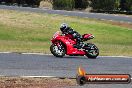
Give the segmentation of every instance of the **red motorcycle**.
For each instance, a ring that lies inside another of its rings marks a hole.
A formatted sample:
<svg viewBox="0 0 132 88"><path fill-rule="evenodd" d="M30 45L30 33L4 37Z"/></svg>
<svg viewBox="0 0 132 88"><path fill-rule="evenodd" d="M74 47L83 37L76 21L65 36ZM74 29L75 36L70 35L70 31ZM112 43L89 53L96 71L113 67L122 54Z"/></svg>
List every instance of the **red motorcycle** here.
<svg viewBox="0 0 132 88"><path fill-rule="evenodd" d="M51 39L52 45L50 46L50 50L53 55L57 57L62 57L66 55L73 56L83 56L85 55L89 58L96 58L99 54L99 50L94 44L90 43L85 43L83 47L80 49L74 48L74 46L76 43L76 39L73 38L72 35L67 34L65 35L60 33L62 32L58 31L53 35L52 41ZM84 42L88 40L92 39L95 37L91 34L86 34L82 35L82 41Z"/></svg>

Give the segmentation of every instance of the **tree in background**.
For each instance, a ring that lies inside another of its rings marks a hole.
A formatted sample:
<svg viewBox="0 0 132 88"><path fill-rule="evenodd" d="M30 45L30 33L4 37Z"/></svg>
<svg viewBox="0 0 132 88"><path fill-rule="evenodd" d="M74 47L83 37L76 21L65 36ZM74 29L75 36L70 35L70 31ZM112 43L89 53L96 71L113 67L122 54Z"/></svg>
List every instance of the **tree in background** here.
<svg viewBox="0 0 132 88"><path fill-rule="evenodd" d="M39 6L41 1L46 1L50 3L51 7L53 7L53 9L63 9L67 10L80 9L86 9L87 7L91 7L90 10L92 7L92 11L96 11L100 12L100 11L104 12L107 11L105 12L110 11L121 12L123 11L132 12L132 0L0 0L0 3L3 4L3 3L7 5L13 5L11 4L17 5L13 3L17 3L19 7L20 6L26 6L24 5L29 6Z"/></svg>
<svg viewBox="0 0 132 88"><path fill-rule="evenodd" d="M91 6L93 10L98 11L111 11L116 9L119 8L115 6L118 6L116 2L118 0L91 0L91 5L89 6Z"/></svg>
<svg viewBox="0 0 132 88"><path fill-rule="evenodd" d="M120 10L123 11L132 11L132 0L120 0Z"/></svg>
<svg viewBox="0 0 132 88"><path fill-rule="evenodd" d="M113 10L119 10L120 4L120 0L115 0L115 9Z"/></svg>
<svg viewBox="0 0 132 88"><path fill-rule="evenodd" d="M125 6L125 10L128 11L132 11L132 0L126 0Z"/></svg>
<svg viewBox="0 0 132 88"><path fill-rule="evenodd" d="M75 0L75 8L78 9L86 9L88 7L89 3L88 1L90 0Z"/></svg>
<svg viewBox="0 0 132 88"><path fill-rule="evenodd" d="M29 5L27 6L35 6L35 5L39 6L40 2L41 1L43 0L25 0L25 3Z"/></svg>
<svg viewBox="0 0 132 88"><path fill-rule="evenodd" d="M125 10L125 6L126 0L120 0L120 6L119 6L121 11L124 11Z"/></svg>
<svg viewBox="0 0 132 88"><path fill-rule="evenodd" d="M53 0L53 8L56 9L63 9L70 10L74 9L75 5L75 4L74 0Z"/></svg>

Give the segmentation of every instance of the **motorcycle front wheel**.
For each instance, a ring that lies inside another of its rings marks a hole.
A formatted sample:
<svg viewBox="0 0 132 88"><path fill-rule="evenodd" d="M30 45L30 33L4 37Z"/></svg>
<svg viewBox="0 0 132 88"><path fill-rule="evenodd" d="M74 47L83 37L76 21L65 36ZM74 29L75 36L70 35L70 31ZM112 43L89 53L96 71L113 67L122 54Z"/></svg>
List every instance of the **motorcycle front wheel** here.
<svg viewBox="0 0 132 88"><path fill-rule="evenodd" d="M52 44L50 47L50 50L52 54L56 57L61 57L65 56L66 51L63 45L61 44L60 43L58 47L56 44Z"/></svg>
<svg viewBox="0 0 132 88"><path fill-rule="evenodd" d="M88 58L92 58L95 59L99 54L99 50L96 45L95 45L91 43L89 43L89 45L88 43L86 47L88 48L85 49L86 55Z"/></svg>

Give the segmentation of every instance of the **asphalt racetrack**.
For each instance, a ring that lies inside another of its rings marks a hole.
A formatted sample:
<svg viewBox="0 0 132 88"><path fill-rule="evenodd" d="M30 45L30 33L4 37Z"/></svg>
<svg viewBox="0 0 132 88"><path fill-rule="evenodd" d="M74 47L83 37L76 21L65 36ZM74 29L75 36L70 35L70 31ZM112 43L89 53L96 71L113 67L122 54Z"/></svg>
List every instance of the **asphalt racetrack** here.
<svg viewBox="0 0 132 88"><path fill-rule="evenodd" d="M12 53L2 54L1 52L0 57L0 75L9 76L47 76L64 77L73 77L73 79L76 75L78 67L81 66L85 69L87 73L113 73L122 74L122 73L131 74L132 76L132 57L114 57L100 56L96 59L88 59L87 57L79 56L66 56L62 58L57 58L52 55L40 55L22 54Z"/></svg>
<svg viewBox="0 0 132 88"><path fill-rule="evenodd" d="M91 73L98 74L113 74L111 73L118 74L128 74L132 75L132 57L114 57L100 56L96 59L88 59L87 57L73 56L75 57L67 56L63 57L65 58L57 58L52 55L38 55L26 54L8 53L1 53L0 56L0 75L3 76L17 76L19 77L24 76L41 77L45 77L45 76L49 77L74 78L76 77L78 67L81 66L86 70L87 74L93 74ZM132 88L132 83L129 84L87 84L83 86L75 86L75 88L106 88L107 85L107 88ZM74 88L73 86L72 88Z"/></svg>

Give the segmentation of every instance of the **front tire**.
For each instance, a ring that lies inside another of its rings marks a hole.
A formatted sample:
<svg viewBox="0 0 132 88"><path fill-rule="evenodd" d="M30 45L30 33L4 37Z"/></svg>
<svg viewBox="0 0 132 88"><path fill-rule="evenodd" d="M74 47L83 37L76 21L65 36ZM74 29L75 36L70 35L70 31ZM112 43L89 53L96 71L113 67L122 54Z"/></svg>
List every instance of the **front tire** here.
<svg viewBox="0 0 132 88"><path fill-rule="evenodd" d="M59 48L56 44L52 44L50 47L50 50L52 54L56 57L61 57L65 56L66 52L66 51L63 45L61 44L60 43Z"/></svg>
<svg viewBox="0 0 132 88"><path fill-rule="evenodd" d="M99 54L99 50L96 45L95 45L91 43L90 42L87 46L87 47L86 51L85 49L86 55L88 58L96 59L96 58Z"/></svg>

